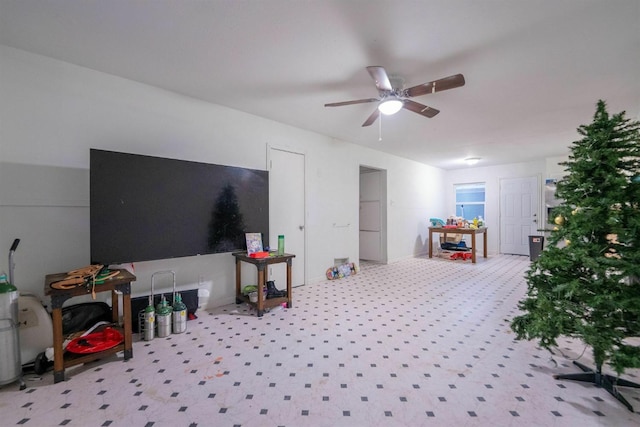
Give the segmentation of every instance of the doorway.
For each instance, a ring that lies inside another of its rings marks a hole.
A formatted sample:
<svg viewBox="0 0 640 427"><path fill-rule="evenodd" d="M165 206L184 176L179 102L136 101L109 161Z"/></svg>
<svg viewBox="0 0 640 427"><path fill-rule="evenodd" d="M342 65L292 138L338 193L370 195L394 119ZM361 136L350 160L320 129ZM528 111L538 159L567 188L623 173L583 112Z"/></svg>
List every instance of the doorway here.
<svg viewBox="0 0 640 427"><path fill-rule="evenodd" d="M292 261L292 286L300 286L306 283L306 244L305 211L305 154L277 148L269 147L268 152L269 192L269 242L272 248L276 247L279 235L283 235L285 239L285 252L295 255ZM268 278L275 281L277 287L281 290L286 282L286 264L280 263L269 266Z"/></svg>
<svg viewBox="0 0 640 427"><path fill-rule="evenodd" d="M386 209L387 191L387 180L386 170L378 169L365 166L360 166L359 229L359 258L363 260L381 263L387 263L387 213Z"/></svg>
<svg viewBox="0 0 640 427"><path fill-rule="evenodd" d="M500 179L500 252L506 254L529 255L529 236L539 234L537 230L540 226L538 222L540 205L539 188L539 177L531 177Z"/></svg>

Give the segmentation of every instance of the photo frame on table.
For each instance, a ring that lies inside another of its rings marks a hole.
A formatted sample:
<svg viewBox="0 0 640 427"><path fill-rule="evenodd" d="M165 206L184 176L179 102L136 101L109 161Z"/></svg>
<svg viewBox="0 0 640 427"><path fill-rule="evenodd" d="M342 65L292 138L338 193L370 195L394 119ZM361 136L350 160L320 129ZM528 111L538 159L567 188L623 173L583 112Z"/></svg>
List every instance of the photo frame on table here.
<svg viewBox="0 0 640 427"><path fill-rule="evenodd" d="M261 252L263 251L262 234L260 233L245 233L246 237L247 255L250 256L255 253Z"/></svg>

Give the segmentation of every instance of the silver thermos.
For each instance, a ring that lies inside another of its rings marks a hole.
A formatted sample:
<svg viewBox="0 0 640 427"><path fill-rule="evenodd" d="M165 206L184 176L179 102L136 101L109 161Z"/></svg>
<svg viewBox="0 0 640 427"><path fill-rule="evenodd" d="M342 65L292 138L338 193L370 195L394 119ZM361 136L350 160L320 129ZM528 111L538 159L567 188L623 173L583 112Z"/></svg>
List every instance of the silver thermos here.
<svg viewBox="0 0 640 427"><path fill-rule="evenodd" d="M144 339L146 341L150 341L154 339L155 333L155 310L153 304L153 295L149 295L149 301L148 305L144 311L144 325L143 323Z"/></svg>
<svg viewBox="0 0 640 427"><path fill-rule="evenodd" d="M180 293L176 293L174 297L173 310L173 334L181 333L185 332L187 327L187 307L182 301Z"/></svg>
<svg viewBox="0 0 640 427"><path fill-rule="evenodd" d="M157 330L157 337L162 338L169 336L171 333L171 329L172 307L168 303L164 295L163 294L161 300L156 308Z"/></svg>

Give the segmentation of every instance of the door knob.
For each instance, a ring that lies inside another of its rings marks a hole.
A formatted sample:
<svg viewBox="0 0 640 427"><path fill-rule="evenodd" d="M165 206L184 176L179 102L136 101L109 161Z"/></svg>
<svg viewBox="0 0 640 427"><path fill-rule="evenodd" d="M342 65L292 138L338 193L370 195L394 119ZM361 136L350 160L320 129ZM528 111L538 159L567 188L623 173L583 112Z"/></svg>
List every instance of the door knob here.
<svg viewBox="0 0 640 427"><path fill-rule="evenodd" d="M302 230L304 229L304 225L299 225L299 229Z"/></svg>

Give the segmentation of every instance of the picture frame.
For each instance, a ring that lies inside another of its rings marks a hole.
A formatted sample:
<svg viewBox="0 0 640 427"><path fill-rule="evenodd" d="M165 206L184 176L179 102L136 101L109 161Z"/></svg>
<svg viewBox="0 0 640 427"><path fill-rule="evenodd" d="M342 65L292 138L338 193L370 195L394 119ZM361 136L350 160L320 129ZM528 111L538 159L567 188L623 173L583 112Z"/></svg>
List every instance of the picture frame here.
<svg viewBox="0 0 640 427"><path fill-rule="evenodd" d="M262 234L260 233L245 233L246 239L247 253L248 257L255 253L261 252L263 251Z"/></svg>

